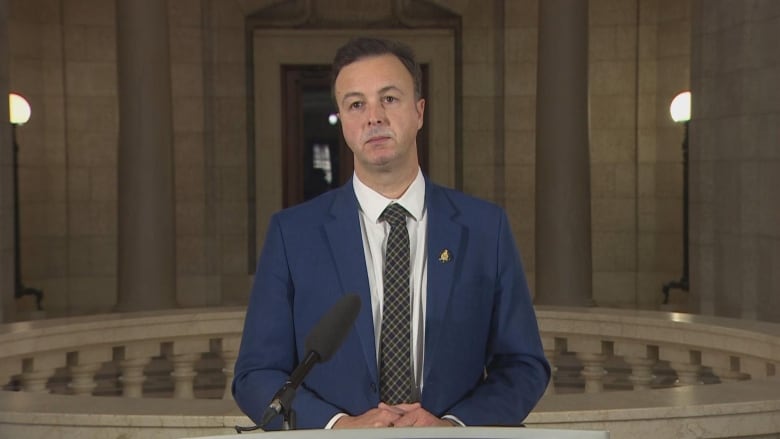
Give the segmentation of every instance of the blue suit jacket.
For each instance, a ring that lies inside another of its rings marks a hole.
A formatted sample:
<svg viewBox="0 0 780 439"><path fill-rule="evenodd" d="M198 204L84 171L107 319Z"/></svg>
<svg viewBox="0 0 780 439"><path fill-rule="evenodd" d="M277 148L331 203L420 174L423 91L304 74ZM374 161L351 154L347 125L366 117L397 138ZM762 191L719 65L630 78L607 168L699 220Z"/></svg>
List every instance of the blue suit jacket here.
<svg viewBox="0 0 780 439"><path fill-rule="evenodd" d="M468 425L520 425L543 394L551 373L543 353L535 315L521 263L505 214L499 207L426 181L428 284L426 308L422 406L435 415L453 414ZM312 327L345 294L358 293L363 301L357 320L340 349L328 362L316 365L298 390L294 403L299 428L322 428L337 412L358 415L379 405L378 373L370 294L359 220L359 207L351 182L299 206L276 213L272 218L256 272L233 382L234 397L241 409L257 423L276 391L281 387L304 354L304 342ZM445 248L451 259L445 263L438 259ZM278 421L266 428L278 428Z"/></svg>

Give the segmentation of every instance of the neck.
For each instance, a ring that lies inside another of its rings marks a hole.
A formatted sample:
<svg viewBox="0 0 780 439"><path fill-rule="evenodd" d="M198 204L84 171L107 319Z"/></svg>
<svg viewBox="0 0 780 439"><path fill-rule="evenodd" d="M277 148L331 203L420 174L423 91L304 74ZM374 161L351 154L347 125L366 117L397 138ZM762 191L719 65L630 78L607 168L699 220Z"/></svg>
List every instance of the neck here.
<svg viewBox="0 0 780 439"><path fill-rule="evenodd" d="M387 198L392 199L398 199L403 195L417 176L418 167L401 171L378 173L371 173L361 172L356 168L356 175L365 185Z"/></svg>

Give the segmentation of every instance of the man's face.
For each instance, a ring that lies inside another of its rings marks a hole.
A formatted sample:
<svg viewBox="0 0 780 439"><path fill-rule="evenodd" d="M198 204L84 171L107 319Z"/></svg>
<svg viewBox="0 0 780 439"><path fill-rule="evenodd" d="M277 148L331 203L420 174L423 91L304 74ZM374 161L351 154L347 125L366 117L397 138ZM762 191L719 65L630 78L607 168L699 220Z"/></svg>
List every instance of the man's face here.
<svg viewBox="0 0 780 439"><path fill-rule="evenodd" d="M334 88L344 137L355 157L355 170L358 176L388 172L398 169L409 170L418 166L416 136L423 123L424 99L415 99L413 79L411 74L396 56L388 54L364 58L342 68L336 79Z"/></svg>

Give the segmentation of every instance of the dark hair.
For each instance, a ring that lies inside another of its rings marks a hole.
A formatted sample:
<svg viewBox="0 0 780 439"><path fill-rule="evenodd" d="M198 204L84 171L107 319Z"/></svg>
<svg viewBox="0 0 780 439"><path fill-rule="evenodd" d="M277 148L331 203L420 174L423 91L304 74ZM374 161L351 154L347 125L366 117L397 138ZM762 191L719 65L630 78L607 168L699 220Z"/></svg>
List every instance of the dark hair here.
<svg viewBox="0 0 780 439"><path fill-rule="evenodd" d="M410 47L400 42L375 38L360 37L351 40L338 49L334 58L331 73L331 93L335 102L335 81L342 68L359 60L364 58L389 54L396 56L402 63L410 73L413 79L415 96L416 100L422 98L422 75L420 66L417 62L413 51Z"/></svg>

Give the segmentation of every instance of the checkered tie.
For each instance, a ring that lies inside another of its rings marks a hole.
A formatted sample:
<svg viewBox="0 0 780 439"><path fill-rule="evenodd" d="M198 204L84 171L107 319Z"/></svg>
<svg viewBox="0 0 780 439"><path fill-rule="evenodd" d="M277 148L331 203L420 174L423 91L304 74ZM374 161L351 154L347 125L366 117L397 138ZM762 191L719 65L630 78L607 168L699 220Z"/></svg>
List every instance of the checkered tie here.
<svg viewBox="0 0 780 439"><path fill-rule="evenodd" d="M411 344L410 270L410 244L406 221L407 212L401 205L393 203L387 207L380 217L389 223L391 228L387 241L384 274L384 293L381 329L380 350L380 400L391 405L411 401L412 371Z"/></svg>

